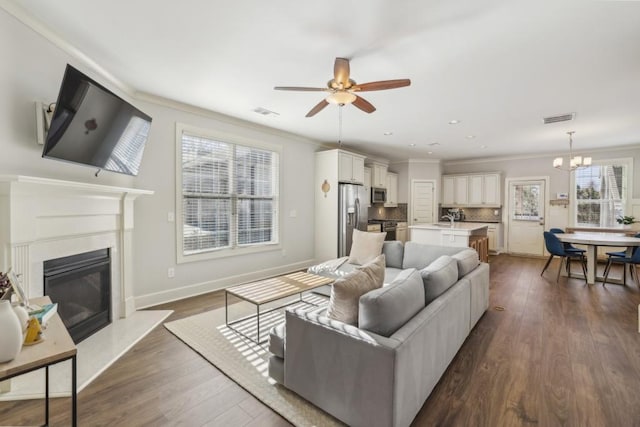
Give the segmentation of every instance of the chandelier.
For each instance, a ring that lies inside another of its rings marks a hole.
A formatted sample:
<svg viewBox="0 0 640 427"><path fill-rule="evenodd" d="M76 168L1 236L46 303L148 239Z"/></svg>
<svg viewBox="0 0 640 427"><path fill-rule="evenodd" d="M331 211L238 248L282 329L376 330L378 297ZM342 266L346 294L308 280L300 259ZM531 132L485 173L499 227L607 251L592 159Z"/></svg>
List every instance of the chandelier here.
<svg viewBox="0 0 640 427"><path fill-rule="evenodd" d="M570 131L566 133L569 135L569 165L567 169L567 167L563 168L563 158L559 157L555 158L553 162L553 166L554 168L568 171L572 171L577 169L586 167L591 166L592 162L592 157L573 156L572 151L572 137L575 131Z"/></svg>

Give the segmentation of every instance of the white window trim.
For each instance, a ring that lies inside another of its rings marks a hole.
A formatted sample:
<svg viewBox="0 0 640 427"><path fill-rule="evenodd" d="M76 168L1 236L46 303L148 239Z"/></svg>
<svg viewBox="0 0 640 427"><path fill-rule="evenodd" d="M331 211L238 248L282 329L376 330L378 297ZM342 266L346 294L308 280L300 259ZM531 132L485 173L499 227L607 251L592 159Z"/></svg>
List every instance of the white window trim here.
<svg viewBox="0 0 640 427"><path fill-rule="evenodd" d="M627 197L626 199L624 215L631 215L633 202L633 186L634 178L633 174L634 170L633 165L633 157L626 157L628 158L594 159L591 164L595 166L612 164L613 163L627 166L627 175L628 179L627 186ZM570 171L570 214L569 223L572 228L576 226L577 205L576 192L575 171Z"/></svg>
<svg viewBox="0 0 640 427"><path fill-rule="evenodd" d="M176 122L176 153L175 174L176 190L175 204L176 260L178 264L216 259L251 254L281 250L281 227L282 221L281 194L283 177L282 146L255 140L237 135ZM273 219L277 221L276 228L277 232L276 243L255 244L250 246L214 249L204 252L185 255L183 245L182 180L182 136L184 132L203 137L245 146L268 150L279 154L279 177L276 198L278 206L278 217Z"/></svg>

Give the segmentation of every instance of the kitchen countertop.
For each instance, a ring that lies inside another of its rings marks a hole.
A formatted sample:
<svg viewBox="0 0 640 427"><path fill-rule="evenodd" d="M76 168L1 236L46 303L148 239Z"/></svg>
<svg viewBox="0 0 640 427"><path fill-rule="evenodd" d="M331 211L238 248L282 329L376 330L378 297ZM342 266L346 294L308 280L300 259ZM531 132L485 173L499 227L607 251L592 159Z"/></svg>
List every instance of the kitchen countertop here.
<svg viewBox="0 0 640 427"><path fill-rule="evenodd" d="M450 222L441 222L433 224L424 224L409 226L410 229L415 230L420 230L439 231L443 234L469 235L486 234L488 225L486 225L475 223L470 223L454 222L454 226L452 228Z"/></svg>
<svg viewBox="0 0 640 427"><path fill-rule="evenodd" d="M502 222L498 220L490 220L486 221L482 220L460 220L462 221L457 221L455 222L470 223L484 223L491 224L496 223L494 224L499 224Z"/></svg>

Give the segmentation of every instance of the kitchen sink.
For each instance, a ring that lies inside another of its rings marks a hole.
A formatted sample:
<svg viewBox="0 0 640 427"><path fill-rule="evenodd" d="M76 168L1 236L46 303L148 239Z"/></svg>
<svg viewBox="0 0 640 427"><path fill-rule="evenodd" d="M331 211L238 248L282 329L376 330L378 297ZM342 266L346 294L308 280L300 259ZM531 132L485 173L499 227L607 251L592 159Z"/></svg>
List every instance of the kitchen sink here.
<svg viewBox="0 0 640 427"><path fill-rule="evenodd" d="M452 228L451 225L451 224L434 223L430 225L443 228Z"/></svg>

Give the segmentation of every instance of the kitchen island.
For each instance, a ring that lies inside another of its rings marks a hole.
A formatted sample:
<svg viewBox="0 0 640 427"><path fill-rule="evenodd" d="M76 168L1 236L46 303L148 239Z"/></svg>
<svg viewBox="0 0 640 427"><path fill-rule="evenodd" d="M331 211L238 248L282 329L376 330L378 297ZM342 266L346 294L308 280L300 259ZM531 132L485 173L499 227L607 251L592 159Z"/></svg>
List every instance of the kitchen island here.
<svg viewBox="0 0 640 427"><path fill-rule="evenodd" d="M428 244L459 247L471 247L477 250L482 261L488 260L488 247L487 228L487 224L453 222L453 226L450 222L442 223L430 224L413 225L409 227L411 241Z"/></svg>

